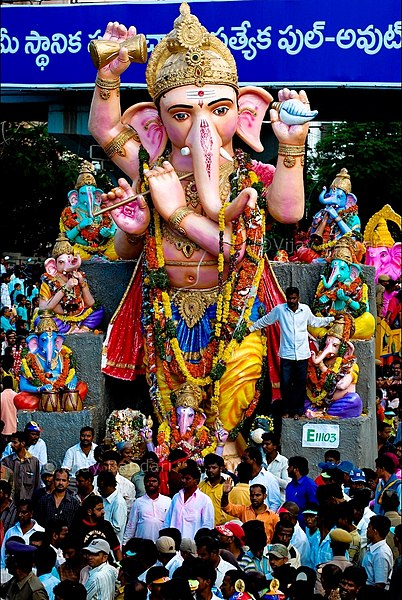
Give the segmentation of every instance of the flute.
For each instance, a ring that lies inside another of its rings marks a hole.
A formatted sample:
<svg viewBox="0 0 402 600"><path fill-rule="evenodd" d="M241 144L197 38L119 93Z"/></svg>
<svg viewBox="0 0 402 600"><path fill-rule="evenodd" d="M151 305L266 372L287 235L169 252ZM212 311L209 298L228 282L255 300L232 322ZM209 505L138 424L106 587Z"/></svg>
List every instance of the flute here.
<svg viewBox="0 0 402 600"><path fill-rule="evenodd" d="M145 192L131 196L114 204L107 207L101 209L93 213L94 218L95 217L115 209L131 202L138 198L140 196L145 196L150 194L150 190L146 190ZM179 181L189 178L195 174L193 172L189 172L179 177Z"/></svg>

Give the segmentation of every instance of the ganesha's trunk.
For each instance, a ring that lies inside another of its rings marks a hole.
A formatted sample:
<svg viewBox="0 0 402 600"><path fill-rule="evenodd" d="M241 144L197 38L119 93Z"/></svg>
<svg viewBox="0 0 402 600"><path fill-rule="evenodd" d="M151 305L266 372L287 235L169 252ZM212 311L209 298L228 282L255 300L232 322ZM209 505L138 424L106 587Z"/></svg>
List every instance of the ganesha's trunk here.
<svg viewBox="0 0 402 600"><path fill-rule="evenodd" d="M330 276L327 281L323 277L322 282L325 289L330 289L334 284L338 276L339 271L337 266L334 266L331 272Z"/></svg>
<svg viewBox="0 0 402 600"><path fill-rule="evenodd" d="M330 354L330 350L325 348L324 349L320 354L311 357L312 362L316 365L318 365Z"/></svg>
<svg viewBox="0 0 402 600"><path fill-rule="evenodd" d="M88 203L88 214L90 218L93 218L93 214L94 198L92 190L90 186L87 187Z"/></svg>
<svg viewBox="0 0 402 600"><path fill-rule="evenodd" d="M46 365L48 369L50 369L53 356L53 340L51 335L49 335L48 338L46 345Z"/></svg>
<svg viewBox="0 0 402 600"><path fill-rule="evenodd" d="M178 422L180 435L183 436L191 427L194 417L193 415L190 415L185 412L183 412L179 417L179 418Z"/></svg>

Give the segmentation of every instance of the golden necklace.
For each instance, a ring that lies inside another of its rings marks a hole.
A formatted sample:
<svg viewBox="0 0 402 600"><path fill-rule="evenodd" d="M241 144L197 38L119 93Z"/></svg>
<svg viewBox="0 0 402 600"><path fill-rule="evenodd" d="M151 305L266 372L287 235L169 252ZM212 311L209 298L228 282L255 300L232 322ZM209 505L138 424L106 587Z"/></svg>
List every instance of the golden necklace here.
<svg viewBox="0 0 402 600"><path fill-rule="evenodd" d="M226 202L230 193L230 188L229 175L234 171L234 166L232 162L227 162L219 167L219 192L222 205ZM191 179L185 188L186 204L194 209L198 206L200 202L196 185L194 179ZM178 177L185 177L187 174L189 178L193 175L191 172L175 170Z"/></svg>

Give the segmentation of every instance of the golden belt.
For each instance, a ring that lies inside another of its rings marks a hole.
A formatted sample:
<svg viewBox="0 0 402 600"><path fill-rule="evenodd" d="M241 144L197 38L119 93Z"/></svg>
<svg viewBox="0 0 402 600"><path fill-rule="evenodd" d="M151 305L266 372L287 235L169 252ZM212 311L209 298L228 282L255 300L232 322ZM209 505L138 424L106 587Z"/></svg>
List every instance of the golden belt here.
<svg viewBox="0 0 402 600"><path fill-rule="evenodd" d="M218 286L212 288L195 290L193 289L171 288L169 292L171 301L177 308L181 317L189 328L194 327L203 317L208 307L216 303L218 298Z"/></svg>

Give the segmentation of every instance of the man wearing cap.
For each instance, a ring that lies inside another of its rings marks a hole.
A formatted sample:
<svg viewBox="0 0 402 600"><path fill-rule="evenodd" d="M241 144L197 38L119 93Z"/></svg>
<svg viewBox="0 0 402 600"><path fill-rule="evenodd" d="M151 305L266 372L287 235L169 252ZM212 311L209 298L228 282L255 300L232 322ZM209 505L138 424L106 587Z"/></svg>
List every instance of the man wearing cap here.
<svg viewBox="0 0 402 600"><path fill-rule="evenodd" d="M144 475L144 484L146 493L135 501L131 509L123 537L123 545L132 537L138 537L155 541L158 539L160 529L162 529L166 515L171 503L171 499L167 496L160 494L160 478L159 473L150 471Z"/></svg>
<svg viewBox="0 0 402 600"><path fill-rule="evenodd" d="M274 544L269 547L268 554L269 563L270 571L269 569L268 579L274 578L279 580L279 588L283 590L287 590L289 585L295 580L297 572L296 569L289 564L289 552L287 547L281 544Z"/></svg>
<svg viewBox="0 0 402 600"><path fill-rule="evenodd" d="M54 464L50 463L46 463L41 470L41 475L42 487L38 488L35 492L33 496L34 510L36 511L40 500L44 496L53 492L54 488L54 475L56 468Z"/></svg>
<svg viewBox="0 0 402 600"><path fill-rule="evenodd" d="M350 534L352 539L348 551L350 561L354 564L358 564L360 560L361 548L361 538L353 522L354 516L354 505L350 502L342 502L337 507L337 513L336 526L342 530L346 531Z"/></svg>
<svg viewBox="0 0 402 600"><path fill-rule="evenodd" d="M16 536L22 538L27 545L31 534L37 531L45 531L33 518L33 511L32 502L29 500L20 500L17 504L17 512L18 522L5 533L0 555L0 567L2 570L5 566L6 543L9 538Z"/></svg>
<svg viewBox="0 0 402 600"><path fill-rule="evenodd" d="M319 564L317 568L317 579L315 592L323 595L324 591L321 582L321 576L322 570L325 565L332 564L338 566L343 571L348 567L352 566L351 561L346 557L349 547L353 540L352 536L345 530L338 528L334 528L329 532L330 540L330 545L333 555L332 559L324 563Z"/></svg>
<svg viewBox="0 0 402 600"><path fill-rule="evenodd" d="M11 435L11 446L14 453L2 460L4 465L13 471L14 477L14 501L21 499L31 499L35 491L40 485L40 467L38 459L30 454L27 448L27 434L21 431L17 431Z"/></svg>
<svg viewBox="0 0 402 600"><path fill-rule="evenodd" d="M26 545L15 541L10 541L7 546L7 554L6 565L9 572L13 577L0 587L0 597L9 600L48 600L48 596L43 585L32 571L33 567L34 554L36 550L35 546Z"/></svg>
<svg viewBox="0 0 402 600"><path fill-rule="evenodd" d="M80 433L80 442L77 444L67 449L61 466L69 471L71 477L75 477L76 471L83 468L88 468L96 463L94 456L94 450L97 445L93 441L94 435L95 433L93 427L86 426L81 428Z"/></svg>
<svg viewBox="0 0 402 600"><path fill-rule="evenodd" d="M38 459L41 467L46 464L48 460L46 443L40 437L41 432L42 430L36 421L29 421L24 428L24 432L26 432L26 444L27 450L30 454ZM14 451L11 446L11 441L4 451L3 458L12 454Z"/></svg>
<svg viewBox="0 0 402 600"><path fill-rule="evenodd" d="M243 549L245 542L245 533L243 527L237 523L231 521L224 524L220 525L215 528L218 533L218 537L221 547L232 554L236 562L241 560L245 553Z"/></svg>
<svg viewBox="0 0 402 600"><path fill-rule="evenodd" d="M87 600L114 600L117 575L117 570L108 563L110 551L110 547L107 541L102 539L94 539L89 545L83 548L83 552L87 553L88 566L81 570L80 582L83 583L87 591Z"/></svg>
<svg viewBox="0 0 402 600"><path fill-rule="evenodd" d="M158 553L158 557L161 564L168 570L170 579L172 577L175 570L181 566L183 562L183 558L180 553L176 551L175 542L172 537L166 536L162 536L156 540L156 546Z"/></svg>
<svg viewBox="0 0 402 600"><path fill-rule="evenodd" d="M366 481L365 473L362 469L354 468L349 472L350 481L349 496L352 498L356 490L362 489L365 487Z"/></svg>

